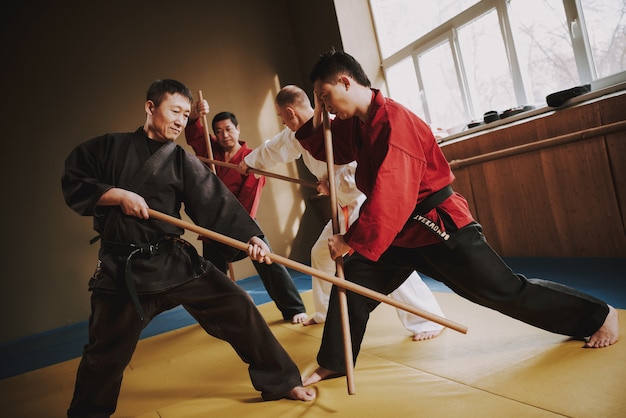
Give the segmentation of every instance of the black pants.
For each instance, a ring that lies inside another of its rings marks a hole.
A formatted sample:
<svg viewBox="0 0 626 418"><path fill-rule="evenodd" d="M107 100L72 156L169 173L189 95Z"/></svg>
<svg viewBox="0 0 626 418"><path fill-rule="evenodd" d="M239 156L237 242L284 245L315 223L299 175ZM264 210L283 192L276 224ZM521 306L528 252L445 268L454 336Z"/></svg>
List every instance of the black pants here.
<svg viewBox="0 0 626 418"><path fill-rule="evenodd" d="M252 261L254 267L263 283L268 294L274 302L285 320L291 320L294 315L306 312L305 306L297 289L288 271L283 265L276 263L268 264ZM226 273L228 268L227 262L211 243L207 242L203 242L203 257L213 263L217 268ZM271 248L268 241L264 238L264 242Z"/></svg>
<svg viewBox="0 0 626 418"><path fill-rule="evenodd" d="M523 275L515 274L485 241L480 225L472 224L452 234L456 244L453 249L442 243L416 248L390 247L375 263L356 253L346 259L344 265L344 272L346 279L387 295L401 284L413 269L445 284L462 297L544 330L577 338L588 337L600 328L608 314L608 304L591 296L557 283L536 279L526 279ZM334 371L345 372L342 333L337 288L333 285L322 341L317 360L320 366ZM378 306L379 302L348 291L347 297L353 356L355 362L358 355L370 313Z"/></svg>
<svg viewBox="0 0 626 418"><path fill-rule="evenodd" d="M171 290L154 295L140 297L147 318L141 322L129 295L93 292L91 297L92 311L89 321L89 342L85 347L78 369L73 398L67 413L69 417L108 417L115 411L124 370L130 361L143 328L159 313L181 305L194 317L207 333L230 343L243 361L249 365L249 373L254 388L260 391L264 400L282 399L293 387L301 385L301 375L296 365L274 336L261 314L247 293L216 268L209 266L209 271L198 278Z"/></svg>

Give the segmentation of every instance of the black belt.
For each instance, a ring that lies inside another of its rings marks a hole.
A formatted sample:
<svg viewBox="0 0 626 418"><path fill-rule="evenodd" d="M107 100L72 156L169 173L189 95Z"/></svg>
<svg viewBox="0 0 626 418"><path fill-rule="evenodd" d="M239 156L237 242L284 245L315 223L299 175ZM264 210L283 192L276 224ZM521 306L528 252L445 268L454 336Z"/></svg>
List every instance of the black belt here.
<svg viewBox="0 0 626 418"><path fill-rule="evenodd" d="M177 242L183 244L184 249L189 253L194 269L198 274L202 269L202 262L193 245L182 239L173 236L169 236L154 243L144 243L140 244L105 241L102 242L102 249L113 254L126 257L125 268L125 280L127 288L141 320L144 320L145 314L139 300L132 272L131 263L132 258L136 256L142 256L147 258L168 252L173 248Z"/></svg>
<svg viewBox="0 0 626 418"><path fill-rule="evenodd" d="M168 251L173 247L174 239L169 237L157 241L155 244L149 243L138 244L130 243L123 243L108 241L102 241L102 249L113 254L123 256L133 256L137 254L140 254L148 256L153 256L161 254Z"/></svg>
<svg viewBox="0 0 626 418"><path fill-rule="evenodd" d="M453 188L449 185L433 193L417 205L411 215L411 219L415 220L419 222L445 242L450 241L450 235L444 231L434 222L422 215L427 213L441 204L454 193Z"/></svg>
<svg viewBox="0 0 626 418"><path fill-rule="evenodd" d="M418 215L423 215L427 213L445 201L446 199L454 194L453 188L449 185L431 194L425 199L423 201L416 205L411 217Z"/></svg>

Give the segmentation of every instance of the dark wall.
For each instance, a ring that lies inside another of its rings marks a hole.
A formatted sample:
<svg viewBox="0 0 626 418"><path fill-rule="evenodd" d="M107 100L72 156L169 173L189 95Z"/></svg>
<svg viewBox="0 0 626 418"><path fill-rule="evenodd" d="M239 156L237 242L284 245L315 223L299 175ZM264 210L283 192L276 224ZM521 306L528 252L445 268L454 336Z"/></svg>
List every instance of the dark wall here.
<svg viewBox="0 0 626 418"><path fill-rule="evenodd" d="M226 2L191 0L177 2L153 0L90 2L71 0L54 2L23 1L4 7L1 20L3 135L4 144L0 176L3 190L2 229L6 242L1 253L3 270L0 291L0 343L86 320L89 313L87 281L95 266L97 248L87 243L93 235L90 219L80 217L67 208L61 195L60 180L65 157L76 144L105 132L134 130L145 121L144 105L146 88L156 78L176 78L186 83L195 92L201 89L215 111L233 109L246 129L241 131L252 147L282 128L271 106L271 99L281 85L293 83L302 85L311 93L307 72L319 53L341 42L332 0L288 1L231 0ZM302 230L298 232L301 247L291 249L305 257L319 225L313 225L311 231ZM292 240L287 232L264 223L266 233L280 242ZM269 212L280 204L268 203ZM263 196L264 201L272 202L271 196Z"/></svg>

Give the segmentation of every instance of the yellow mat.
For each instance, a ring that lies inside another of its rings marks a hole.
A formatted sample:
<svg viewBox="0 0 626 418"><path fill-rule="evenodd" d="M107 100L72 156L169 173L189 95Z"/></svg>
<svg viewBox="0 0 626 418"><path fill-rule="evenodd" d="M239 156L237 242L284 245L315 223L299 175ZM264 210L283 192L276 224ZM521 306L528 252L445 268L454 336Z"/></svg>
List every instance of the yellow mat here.
<svg viewBox="0 0 626 418"><path fill-rule="evenodd" d="M313 402L283 400L264 403L250 383L246 366L227 343L208 336L197 324L142 340L125 374L116 417L165 418L220 417L393 417L408 416L431 417L626 417L626 340L603 349L583 349L581 342L539 330L467 301L454 294L435 293L448 318L468 326L470 331L465 335L448 329L431 341L413 342L398 320L393 308L383 304L373 313L355 371L356 394L349 396L345 378L326 380L315 385L319 397ZM15 418L64 417L71 397L78 358L0 381L1 416ZM275 334L307 376L316 366L315 359L323 326L303 327L283 322L277 308L271 303L260 307ZM626 339L626 311L620 309L621 335ZM307 307L312 307L310 291L302 294Z"/></svg>

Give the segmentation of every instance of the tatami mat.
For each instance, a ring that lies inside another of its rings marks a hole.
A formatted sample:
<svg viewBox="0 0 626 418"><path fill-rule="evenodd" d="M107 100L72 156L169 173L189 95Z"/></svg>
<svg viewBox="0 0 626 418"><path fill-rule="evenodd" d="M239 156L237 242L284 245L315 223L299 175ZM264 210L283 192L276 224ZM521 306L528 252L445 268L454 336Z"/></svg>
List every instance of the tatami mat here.
<svg viewBox="0 0 626 418"><path fill-rule="evenodd" d="M373 314L355 371L356 394L348 395L345 378L327 380L314 385L319 395L313 403L286 400L263 402L250 383L246 366L227 343L206 335L196 324L142 340L125 374L116 417L165 418L224 417L391 417L408 416L431 417L626 417L626 342L622 341L605 349L582 349L582 343L539 330L467 301L454 294L437 292L436 296L448 318L468 326L468 335L446 330L434 340L413 342L398 320L394 309L382 304ZM63 417L71 396L78 359L74 359L0 381L3 416L15 418ZM260 307L275 334L307 376L316 366L315 359L323 326L303 327L284 323L274 305L269 303ZM621 336L626 335L626 310L620 310ZM312 306L311 292L304 292L303 298L307 306Z"/></svg>

